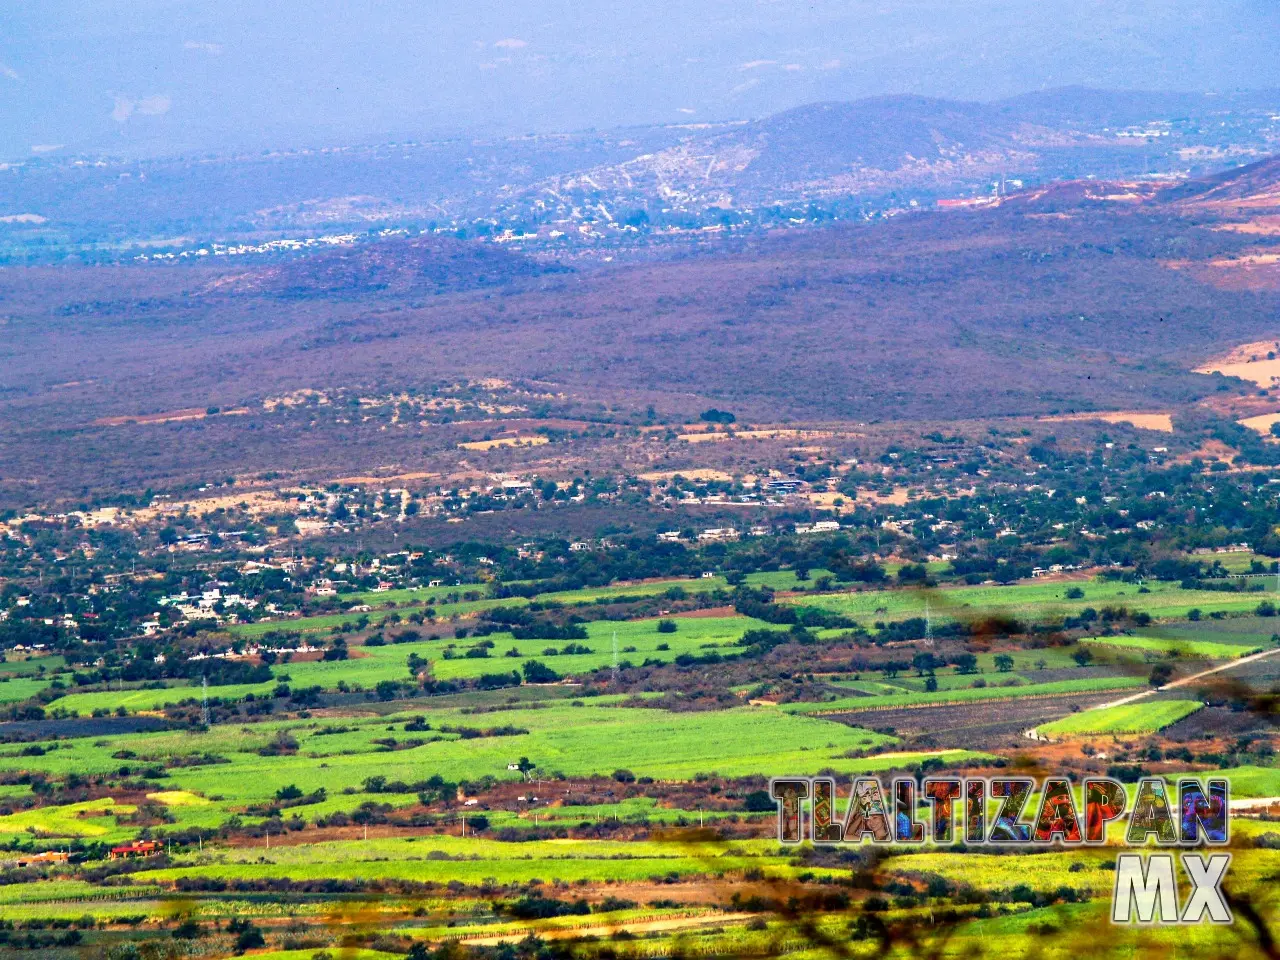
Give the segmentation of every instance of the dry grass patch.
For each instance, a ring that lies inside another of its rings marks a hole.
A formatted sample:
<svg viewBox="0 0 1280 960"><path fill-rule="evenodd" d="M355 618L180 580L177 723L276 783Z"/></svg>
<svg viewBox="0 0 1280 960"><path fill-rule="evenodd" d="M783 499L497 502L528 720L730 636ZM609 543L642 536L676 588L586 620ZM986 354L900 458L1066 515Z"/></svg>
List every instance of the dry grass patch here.
<svg viewBox="0 0 1280 960"><path fill-rule="evenodd" d="M464 442L457 445L462 449L484 451L502 447L535 446L545 445L549 442L548 438L541 436L515 436L513 437L504 437L488 440Z"/></svg>
<svg viewBox="0 0 1280 960"><path fill-rule="evenodd" d="M1169 433L1173 431L1172 415L1167 412L1115 411L1111 412L1091 412L1041 417L1041 422L1066 422L1099 421L1114 424L1126 423L1140 429Z"/></svg>

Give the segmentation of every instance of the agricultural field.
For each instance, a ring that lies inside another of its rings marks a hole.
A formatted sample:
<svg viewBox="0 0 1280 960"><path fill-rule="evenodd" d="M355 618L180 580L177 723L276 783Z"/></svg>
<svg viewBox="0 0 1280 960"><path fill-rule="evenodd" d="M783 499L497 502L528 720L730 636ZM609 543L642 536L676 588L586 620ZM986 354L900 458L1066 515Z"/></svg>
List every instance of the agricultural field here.
<svg viewBox="0 0 1280 960"><path fill-rule="evenodd" d="M1131 690L1145 685L1145 679L1134 677L1096 677L1027 684L1010 681L1008 686L992 685L980 688L962 687L930 693L879 694L859 697L839 698L818 702L789 703L780 705L779 709L785 712L800 715L953 704L1060 696L1072 694Z"/></svg>
<svg viewBox="0 0 1280 960"><path fill-rule="evenodd" d="M1134 632L1138 635L1157 635L1163 638L1192 641L1199 640L1225 644L1240 645L1253 649L1275 646L1280 635L1280 621L1272 617L1241 616L1218 618L1203 618L1194 622L1173 622L1162 624L1157 628L1140 628Z"/></svg>
<svg viewBox="0 0 1280 960"><path fill-rule="evenodd" d="M1272 571L1276 563L1275 558L1248 551L1238 551L1224 554L1216 554L1207 558L1220 564L1223 569L1232 574L1239 574L1250 573L1256 564L1261 564L1265 570Z"/></svg>
<svg viewBox="0 0 1280 960"><path fill-rule="evenodd" d="M0 676L0 704L20 702L30 699L50 685L51 680L38 678L30 676L6 677Z"/></svg>
<svg viewBox="0 0 1280 960"><path fill-rule="evenodd" d="M1147 689L1150 663L1183 657L1226 664L1271 645L1271 618L1251 614L1261 597L1097 581L1077 585L1084 597L1065 598L1063 584L1022 583L1007 587L817 591L822 569L801 580L790 570L751 574L746 583L778 590L779 609L824 609L851 617L871 632L858 638L841 626L792 633L793 626L728 611L722 597L661 616L643 603L628 619L584 621L585 639L518 639L506 630L475 636L476 614L529 601L488 597L486 584L348 595L378 609L234 627L242 641L280 629L308 633L324 646L343 628L347 658L275 661L269 682L210 684L210 705L232 719L199 724L200 686L179 680L85 685L58 696L72 673L55 657L20 662L0 680L0 703L43 703L60 716L98 717L93 735L59 736L59 721L37 722L21 740L0 745L0 860L26 850L67 851L75 862L37 867L35 883L0 885L0 912L15 923L43 930L74 928L99 944L143 930L200 929L212 960L233 954L238 930L250 927L266 935L254 956L312 960L316 953L400 960L414 944L486 951L534 936L588 956L649 958L674 952L735 953L781 942L783 952L805 953L808 942L776 914L741 911L743 891L782 885L806 897L847 883L848 866L776 843L776 813L763 790L771 777L822 774L839 778L1007 769L1043 744L1092 738L1154 738L1203 707L1199 699L1147 699L1111 709L1095 705ZM1013 942L1042 940L1040 915L1087 917L1110 887L1112 850L1052 850L1014 858L964 854L933 844L921 851L893 851L878 868L878 883L977 890L977 901L947 908L956 919L941 956L960 956L994 926ZM1035 621L1098 605L1162 610L1157 623L1060 643L1004 637L968 645L944 640L937 664L905 666L920 646L878 643L878 626L925 612L939 625L989 614ZM732 589L720 575L544 594L551 611L665 597L677 585L687 598ZM1260 751L1209 772L1228 776L1239 799L1280 795L1280 770ZM737 644L748 630L805 638L790 668L767 666ZM113 848L155 838L158 848L121 874L94 872ZM395 643L409 613L429 607L446 636ZM887 901L886 919L916 925L935 908L916 894ZM508 912L522 898L574 906L534 921ZM857 900L822 917L821 928L847 935ZM1274 851L1259 848L1241 872L1260 877L1273 867ZM111 727L145 715L170 725L141 733ZM717 701L697 700L696 690L733 676ZM311 688L338 700L300 705L289 698ZM550 672L532 684L521 675L533 660ZM1249 822L1238 835L1265 839L1266 824ZM479 690L477 680L502 675L511 686ZM647 671L668 678L663 684L626 683ZM1241 605L1238 614L1210 615L1223 604ZM455 692L430 694L425 678ZM1175 619L1197 605L1202 620ZM1043 742L1020 736L1033 725Z"/></svg>
<svg viewBox="0 0 1280 960"><path fill-rule="evenodd" d="M743 617L677 618L674 633L658 632L658 619L624 622L597 621L587 625L588 639L576 641L516 640L508 633L495 633L486 637L456 641L438 640L353 648L352 658L342 661L309 660L278 665L274 669L275 679L265 683L210 686L210 696L228 699L267 695L281 682L296 688L317 686L325 690L337 690L339 682L354 690L372 690L380 681L409 681L408 659L413 655L429 663L432 677L446 680L517 671L529 660L537 660L559 674L576 675L613 664L613 637L617 634L619 663L638 664L646 660L668 663L684 653L700 655L710 649L731 646L749 629L771 629L769 624ZM198 684L184 687L70 694L55 701L61 708L83 714L98 710L146 711L200 696ZM589 649L590 653L561 653L568 644ZM471 651L484 656L467 656Z"/></svg>
<svg viewBox="0 0 1280 960"><path fill-rule="evenodd" d="M1189 611L1233 613L1250 613L1264 600L1275 603L1280 597L1275 591L1239 593L1184 589L1176 583L1153 581L1141 586L1120 581L1093 580L1086 583L1021 582L1003 586L962 586L923 590L867 590L787 598L783 602L846 615L870 627L874 621L888 622L924 616L927 610L936 621L969 620L980 617L1009 616L1032 622L1077 615L1087 608L1122 607L1133 613L1146 613L1155 618L1185 618ZM1069 599L1067 591L1075 587L1082 596Z"/></svg>
<svg viewBox="0 0 1280 960"><path fill-rule="evenodd" d="M121 765L111 754L124 751L134 754L138 765L211 754L231 760L232 767L220 763L170 770L164 788L250 800L266 798L292 783L308 794L323 786L332 793L378 775L411 783L435 773L454 781L490 776L500 779L520 780L507 766L525 755L548 774L572 777L607 775L620 768L657 779L688 779L699 773L770 776L830 767L850 772L906 766L911 758L843 755L872 752L895 743L894 738L819 719L796 716L767 707L744 707L727 711L681 714L635 707L597 706L582 700L580 705L560 703L538 709L495 711L473 716L456 710L419 710L339 724L314 721L268 722L244 729L215 727L202 734L170 733L125 735L102 741L73 740L49 745L40 757L9 751L0 756L0 769L38 770L54 775L74 770L86 774L107 774ZM297 742L296 753L285 756L259 756L282 732ZM170 811L180 817L202 817L206 807L196 804L175 804ZM448 729L478 728L502 731L496 735L466 738ZM400 731L417 719L431 726L420 733ZM397 749L377 743L393 731Z"/></svg>
<svg viewBox="0 0 1280 960"><path fill-rule="evenodd" d="M1227 660L1259 652L1263 647L1254 647L1241 643L1227 643L1210 640L1185 639L1178 637L1120 635L1082 638L1080 642L1093 647L1118 651L1131 651L1141 654L1151 654L1168 657L1196 658L1210 660Z"/></svg>
<svg viewBox="0 0 1280 960"><path fill-rule="evenodd" d="M1153 734L1203 708L1203 702L1188 700L1145 700L1130 704L1084 711L1040 727L1039 732L1048 736L1075 736L1101 734Z"/></svg>

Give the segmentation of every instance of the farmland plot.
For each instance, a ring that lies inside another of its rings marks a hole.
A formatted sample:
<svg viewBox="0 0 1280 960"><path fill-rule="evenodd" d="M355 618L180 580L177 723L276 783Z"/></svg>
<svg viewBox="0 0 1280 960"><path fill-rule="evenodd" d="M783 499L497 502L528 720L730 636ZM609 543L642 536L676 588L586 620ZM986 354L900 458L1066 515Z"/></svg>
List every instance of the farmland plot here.
<svg viewBox="0 0 1280 960"><path fill-rule="evenodd" d="M1152 700L1113 707L1084 711L1040 727L1039 732L1049 736L1071 736L1097 734L1147 734L1154 733L1201 709L1205 705L1199 701L1179 700Z"/></svg>

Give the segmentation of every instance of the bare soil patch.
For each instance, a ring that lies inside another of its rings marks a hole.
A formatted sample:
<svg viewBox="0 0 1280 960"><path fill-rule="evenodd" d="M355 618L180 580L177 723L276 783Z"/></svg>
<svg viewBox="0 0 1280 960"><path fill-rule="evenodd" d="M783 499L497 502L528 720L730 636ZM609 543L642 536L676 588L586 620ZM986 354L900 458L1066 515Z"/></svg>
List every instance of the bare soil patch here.
<svg viewBox="0 0 1280 960"><path fill-rule="evenodd" d="M205 409L193 408L159 413L105 417L93 421L93 426L119 426L131 424L145 425L206 419L211 416L235 416L246 415L251 412L248 408L240 407L211 414Z"/></svg>

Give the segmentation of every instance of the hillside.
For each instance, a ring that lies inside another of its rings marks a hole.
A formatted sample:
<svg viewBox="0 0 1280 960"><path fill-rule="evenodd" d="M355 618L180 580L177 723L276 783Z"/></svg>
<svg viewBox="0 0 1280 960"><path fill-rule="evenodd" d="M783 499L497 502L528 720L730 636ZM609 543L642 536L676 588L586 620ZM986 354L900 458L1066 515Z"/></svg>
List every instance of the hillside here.
<svg viewBox="0 0 1280 960"><path fill-rule="evenodd" d="M292 298L348 297L374 294L404 296L454 292L509 283L563 269L541 264L498 247L433 236L408 239L397 238L339 247L250 271L227 275L210 284L205 290L225 294L255 294Z"/></svg>
<svg viewBox="0 0 1280 960"><path fill-rule="evenodd" d="M240 470L324 469L358 473L372 462L453 470L459 441L591 422L638 423L648 409L680 423L713 405L751 421L898 422L1025 417L1089 410L1180 410L1220 391L1218 382L1191 369L1235 345L1275 336L1280 297L1274 289L1223 289L1220 268L1266 240L1232 231L1217 213L1152 196L1117 203L1126 186L1094 183L970 212L922 213L873 224L767 235L723 243L696 256L563 272L476 242L396 241L330 251L252 273L218 264L77 269L8 269L0 274L8 337L0 391L0 417L13 426L0 440L0 486L19 497L64 488L71 475L114 486ZM353 402L420 395L457 383L487 384L394 424L340 415ZM144 414L150 425L115 425ZM205 409L235 411L237 416L203 416ZM469 431L467 419L492 423ZM92 461L92 472L66 468Z"/></svg>
<svg viewBox="0 0 1280 960"><path fill-rule="evenodd" d="M174 238L204 238L251 247L265 239L312 240L382 228L532 236L553 253L596 250L602 242L663 243L670 233L737 223L757 227L881 215L909 204L986 192L997 179L1040 185L1062 179L1128 179L1153 174L1198 175L1280 151L1280 90L1215 96L1065 88L980 104L904 95L812 104L753 119L489 139L410 142L198 158L177 157L140 161L31 159L6 170L6 204L0 216L0 262L94 260L173 251Z"/></svg>
<svg viewBox="0 0 1280 960"><path fill-rule="evenodd" d="M1187 205L1211 205L1242 210L1280 210L1280 157L1271 157L1255 163L1183 184L1169 190L1163 199Z"/></svg>
<svg viewBox="0 0 1280 960"><path fill-rule="evenodd" d="M911 165L921 176L930 165L963 164L1027 154L1028 146L1055 138L1051 130L1031 126L989 105L906 96L872 98L851 103L825 103L806 106L760 120L741 130L720 135L715 141L751 144L758 153L740 180L760 190L778 185L830 180L863 168L892 172Z"/></svg>

